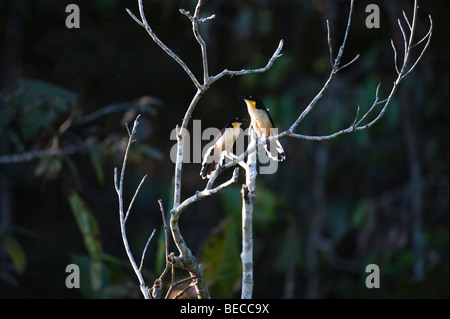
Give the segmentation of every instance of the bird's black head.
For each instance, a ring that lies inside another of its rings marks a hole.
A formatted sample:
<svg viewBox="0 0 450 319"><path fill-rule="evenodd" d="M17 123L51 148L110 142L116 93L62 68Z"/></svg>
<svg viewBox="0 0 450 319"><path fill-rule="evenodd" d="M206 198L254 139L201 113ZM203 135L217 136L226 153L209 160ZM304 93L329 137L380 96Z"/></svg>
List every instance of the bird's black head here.
<svg viewBox="0 0 450 319"><path fill-rule="evenodd" d="M238 127L245 122L247 122L247 120L242 118L236 117L232 117L234 118L231 118L227 125L227 127L231 127L233 128L237 126Z"/></svg>
<svg viewBox="0 0 450 319"><path fill-rule="evenodd" d="M266 108L263 103L260 99L253 95L248 95L244 96L240 96L240 98L244 99L244 100L246 103L248 105L255 108L260 109L266 109Z"/></svg>

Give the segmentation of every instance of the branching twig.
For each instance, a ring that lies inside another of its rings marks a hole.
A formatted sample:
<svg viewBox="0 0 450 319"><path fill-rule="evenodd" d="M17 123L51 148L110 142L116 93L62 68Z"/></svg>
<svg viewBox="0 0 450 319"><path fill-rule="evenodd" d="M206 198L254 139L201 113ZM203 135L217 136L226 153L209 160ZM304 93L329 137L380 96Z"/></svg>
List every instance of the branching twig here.
<svg viewBox="0 0 450 319"><path fill-rule="evenodd" d="M154 229L149 237L142 253L140 265L139 267L139 271L143 270L142 269L143 264L145 256L145 255L147 248L155 233L156 229Z"/></svg>
<svg viewBox="0 0 450 319"><path fill-rule="evenodd" d="M211 189L212 183L208 183L205 189L201 191L181 202L181 181L183 161L183 155L184 133L188 126L194 110L202 96L214 82L226 75L231 76L265 72L272 66L275 60L281 56L281 52L283 45L283 40L280 41L278 47L265 67L257 69L249 70L231 71L227 69L214 76L209 76L209 69L206 44L199 32L198 25L214 19L215 14L203 19L199 17L202 4L202 0L198 0L193 16L187 11L181 8L180 12L184 15L191 21L193 33L195 38L200 45L201 49L203 72L203 84L200 83L186 64L158 38L149 25L145 16L143 7L142 0L138 0L138 4L140 13L140 19L133 15L129 9L126 10L131 17L142 27L144 27L153 40L170 56L177 61L188 75L194 84L197 90L186 111L182 121L181 127L176 126L177 144L177 156L175 167L174 199L171 214L170 227L174 241L180 253L180 257L174 258L180 267L189 271L193 277L197 278L195 287L200 298L210 297L206 287L204 283L202 271L180 233L178 225L178 219L182 211L195 202L205 197L215 193L237 181L237 170L235 170L232 178L228 181L215 188Z"/></svg>
<svg viewBox="0 0 450 319"><path fill-rule="evenodd" d="M430 43L433 27L433 22L431 16L429 16L430 26L426 35L418 42L414 44L414 34L416 26L417 8L417 0L415 0L412 24L406 19L410 33L409 39L406 44L406 55L403 60L401 68L397 67L397 51L392 40L391 43L394 53L394 64L398 75L387 98L380 100L379 95L380 83L376 89L374 102L367 112L359 120L359 106L357 109L357 114L355 119L349 127L328 135L320 136L313 136L294 133L296 128L322 97L329 87L337 72L352 63L355 62L359 55L343 66L339 66L340 60L345 47L345 43L349 32L352 10L353 12L353 0L351 3L348 21L343 42L340 47L339 52L334 62L329 76L323 87L288 130L286 130L259 143L250 147L237 158L236 162L242 161L252 152L254 152L265 144L273 140L278 140L288 136L300 139L315 141L324 141L332 139L342 135L367 129L379 121L386 111L397 89L400 82L412 71L423 56ZM411 53L411 49L425 41L426 42L419 56L410 67L409 58ZM379 104L383 106L375 118L367 124L362 124L364 120L368 117ZM327 27L328 31L328 39L330 55L332 61L332 56L331 39L329 31L329 27ZM224 170L237 164L231 162L224 165L222 169ZM401 32L404 33L403 27Z"/></svg>
<svg viewBox="0 0 450 319"><path fill-rule="evenodd" d="M43 158L48 156L57 157L61 157L68 156L85 151L91 147L93 143L89 139L87 141L62 148L53 147L41 150L35 150L23 153L18 154L14 154L0 155L0 164L13 164L33 161L34 160Z"/></svg>
<svg viewBox="0 0 450 319"><path fill-rule="evenodd" d="M127 218L134 200L144 179L141 182L127 210L127 214L125 216L124 209L123 188L123 184L125 173L126 164L127 164L129 150L134 138L140 115L138 115L135 120L131 132L129 130L129 138L125 152L120 175L119 179L117 167L114 170L114 182L116 191L118 196L119 204L119 216L121 233L125 249L126 252L133 269L140 283L140 288L143 295L145 299L149 299L148 288L145 282L141 273L140 267L138 267L136 263L130 248L127 237L125 225L126 225L126 218ZM145 247L141 261L141 266L143 260L146 248ZM152 233L149 240L152 238L153 234ZM146 246L147 248L148 241Z"/></svg>
<svg viewBox="0 0 450 319"><path fill-rule="evenodd" d="M247 180L242 190L243 198L243 213L248 212L243 219L243 227L251 231L247 233L247 240L243 244L252 246L251 227L251 215L253 204L248 202L252 195L250 188L254 186L256 167L256 151L265 144L288 136L300 139L323 141L345 134L366 129L375 124L385 113L402 79L414 69L428 47L432 35L433 23L430 16L430 28L427 34L417 43L413 43L416 25L417 1L414 2L414 8L412 20L410 22L403 11L403 16L409 31L409 38L399 18L398 23L403 38L404 46L403 63L399 69L397 50L392 40L391 42L394 53L394 65L397 72L397 77L387 98L380 100L379 93L380 83L377 87L373 104L359 119L360 109L358 105L356 116L351 125L347 128L325 136L310 136L296 133L297 127L312 110L328 89L338 72L352 64L359 58L359 54L347 63L341 66L341 61L349 33L354 5L354 0L351 1L345 33L337 54L334 60L329 22L327 21L328 42L330 59L331 71L327 80L317 94L288 129L259 143L251 143L245 152L231 162L224 165L212 175L210 180L203 191L197 191L194 195L181 202L181 181L183 161L183 148L185 133L195 108L203 95L213 83L226 75L231 76L265 72L271 67L276 59L280 57L283 46L282 39L266 66L258 69L234 71L226 69L214 76L210 76L209 69L206 44L198 31L198 24L213 20L215 15L204 18L199 17L202 0L198 0L193 16L189 11L179 9L191 22L194 36L200 46L201 50L203 73L203 83L200 83L186 64L159 39L150 27L146 19L143 8L142 0L138 0L140 20L127 9L128 13L140 26L144 28L155 42L184 69L197 89L185 113L180 127L176 126L177 144L177 157L175 165L175 180L173 208L171 210L170 226L175 243L180 253L179 257L172 254L161 277L166 274L171 266L173 284L174 265L190 272L189 279L196 278L194 282L197 293L200 298L208 298L209 294L203 279L202 268L196 261L181 235L178 225L180 213L193 203L203 198L211 195L236 182L237 178L237 168L230 180L214 188L212 186L217 176L228 168L243 163L245 158L250 157L245 167ZM245 277L246 273L252 275L252 271L248 272L248 266L253 267L252 259L246 259L252 252L252 247L243 249L242 259L244 272L242 298L251 297L253 280ZM420 44L426 42L419 56L412 64L409 64L411 49ZM363 124L369 116L379 105L383 105L375 118L367 124ZM116 180L116 190L121 198L123 174L123 166L119 187ZM130 142L133 134L133 130L130 134Z"/></svg>
<svg viewBox="0 0 450 319"><path fill-rule="evenodd" d="M200 84L194 75L190 70L183 60L165 45L156 35L149 25L146 19L143 7L142 0L138 0L138 3L141 19L140 21L129 9L125 9L131 17L141 26L146 30L153 40L156 43L170 56L179 64L188 75L191 79L195 86L200 90L201 85Z"/></svg>
<svg viewBox="0 0 450 319"><path fill-rule="evenodd" d="M207 187L202 191L198 191L193 195L185 200L179 205L178 205L176 209L173 209L171 213L172 213L173 216L178 217L184 209L185 209L190 205L199 200L205 197L210 196L216 193L226 187L236 182L237 182L239 174L239 168L235 168L235 169L231 178L231 179L212 189L208 189Z"/></svg>

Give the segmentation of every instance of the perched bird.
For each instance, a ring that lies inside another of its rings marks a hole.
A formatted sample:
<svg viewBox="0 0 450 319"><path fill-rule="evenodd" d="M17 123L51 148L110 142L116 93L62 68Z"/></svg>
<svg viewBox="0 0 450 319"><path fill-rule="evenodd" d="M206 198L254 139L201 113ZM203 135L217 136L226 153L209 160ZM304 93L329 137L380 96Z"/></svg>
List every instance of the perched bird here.
<svg viewBox="0 0 450 319"><path fill-rule="evenodd" d="M222 165L226 155L232 157L232 149L235 142L240 133L242 133L242 129L240 127L245 119L241 119L237 117L233 117L227 124L216 137L213 145L206 152L203 158L201 172L200 170L200 175L203 179L207 178L209 179L214 171L218 168L219 165Z"/></svg>
<svg viewBox="0 0 450 319"><path fill-rule="evenodd" d="M251 95L247 96L241 96L240 98L244 99L247 106L248 112L251 118L251 125L257 133L259 137L263 138L267 138L272 136L272 129L275 128L273 120L268 110L263 103L263 102L256 97ZM285 160L285 156L283 148L278 140L265 144L264 147L269 157L277 161L281 161Z"/></svg>

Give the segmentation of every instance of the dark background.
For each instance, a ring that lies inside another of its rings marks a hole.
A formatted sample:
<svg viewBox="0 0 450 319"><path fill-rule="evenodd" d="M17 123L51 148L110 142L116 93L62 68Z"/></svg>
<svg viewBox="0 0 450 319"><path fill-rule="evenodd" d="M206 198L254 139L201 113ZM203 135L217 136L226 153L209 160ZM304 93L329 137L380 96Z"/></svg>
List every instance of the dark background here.
<svg viewBox="0 0 450 319"><path fill-rule="evenodd" d="M142 115L136 142L131 150L125 184L128 202L143 175L148 174L127 224L130 244L137 260L153 228L158 230L146 254L144 276L150 286L164 268L162 220L157 201L162 198L166 211L170 211L174 166L168 154L175 143L169 134L181 120L196 88L178 64L163 52L125 11L127 7L138 16L137 0L55 1L0 0L0 94L0 298L141 298L137 281L127 261L120 235L117 198L113 181L113 168L121 165L127 134L124 122L131 123L138 112ZM373 128L325 142L282 139L287 159L273 175L258 175L254 221L254 298L449 298L448 117L448 1L420 1L417 25L417 40L427 33L429 27L427 13L433 17L434 29L430 47L417 67L402 83L386 114ZM279 129L287 129L322 87L330 71L325 19L330 21L333 49L337 52L345 29L349 1L206 0L200 17L216 14L215 19L199 27L208 47L211 76L225 69L259 68L265 65L281 39L285 40L282 57L264 74L224 78L215 83L199 102L192 119L202 119L202 128L221 127L233 115L249 117L239 95L256 94L266 103ZM329 135L352 124L358 104L362 112L372 105L377 84L381 81L380 96L385 98L396 76L390 39L394 38L401 61L404 46L396 18L403 20L402 9L410 18L414 1L357 1L343 63L361 53L360 60L339 74L328 91L300 126L297 132L310 135ZM240 188L245 179L242 172L239 183L189 207L180 217L180 228L187 243L202 264L212 298L239 298L241 269ZM159 38L185 61L200 80L202 76L200 49L192 34L190 22L177 9L195 10L196 1L148 1L143 1L147 19ZM184 164L182 195L183 199L204 188L206 182L199 177L200 163ZM81 289L67 289L65 267L72 262L81 267ZM374 262L380 267L381 289L367 289L365 266ZM81 14L80 29L66 29L67 4L78 3ZM366 5L378 3L381 16L379 29L366 29ZM64 150L56 156L34 152L48 149ZM83 117L99 110L106 111L96 119ZM420 53L422 45L413 50L413 57Z"/></svg>

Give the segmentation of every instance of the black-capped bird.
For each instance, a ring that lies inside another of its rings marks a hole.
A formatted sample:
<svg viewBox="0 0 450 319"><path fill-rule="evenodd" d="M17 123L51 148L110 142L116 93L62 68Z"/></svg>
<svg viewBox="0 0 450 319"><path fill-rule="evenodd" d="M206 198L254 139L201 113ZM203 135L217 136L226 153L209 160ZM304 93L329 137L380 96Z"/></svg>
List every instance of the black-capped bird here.
<svg viewBox="0 0 450 319"><path fill-rule="evenodd" d="M259 137L263 138L267 138L272 136L272 131L275 127L273 120L268 110L265 106L261 100L254 96L249 95L247 96L240 96L245 102L247 106L248 112L251 118L251 125L257 133ZM269 157L275 160L281 161L285 160L285 156L283 148L278 140L275 140L265 144L264 147Z"/></svg>
<svg viewBox="0 0 450 319"><path fill-rule="evenodd" d="M232 157L232 149L235 142L238 136L242 133L242 129L240 127L246 119L241 119L237 117L233 117L215 138L214 143L206 152L203 158L201 172L200 170L200 175L203 179L207 178L209 179L214 171L217 169L219 165L223 165L224 160L226 155Z"/></svg>

